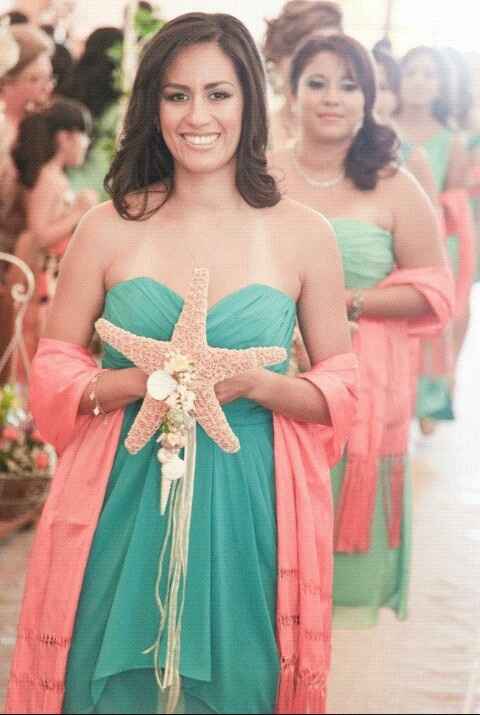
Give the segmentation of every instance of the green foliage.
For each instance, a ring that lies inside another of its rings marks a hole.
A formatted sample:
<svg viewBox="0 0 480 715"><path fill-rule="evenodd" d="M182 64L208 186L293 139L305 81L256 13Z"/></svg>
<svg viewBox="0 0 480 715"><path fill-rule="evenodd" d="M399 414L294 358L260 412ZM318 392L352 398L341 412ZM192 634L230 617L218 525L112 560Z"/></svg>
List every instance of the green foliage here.
<svg viewBox="0 0 480 715"><path fill-rule="evenodd" d="M157 17L155 13L144 8L138 7L134 19L134 26L138 44L142 45L150 39L166 22ZM112 59L115 65L114 74L114 85L117 90L123 94L122 68L123 52L123 47L122 43L116 43L107 52L108 56Z"/></svg>

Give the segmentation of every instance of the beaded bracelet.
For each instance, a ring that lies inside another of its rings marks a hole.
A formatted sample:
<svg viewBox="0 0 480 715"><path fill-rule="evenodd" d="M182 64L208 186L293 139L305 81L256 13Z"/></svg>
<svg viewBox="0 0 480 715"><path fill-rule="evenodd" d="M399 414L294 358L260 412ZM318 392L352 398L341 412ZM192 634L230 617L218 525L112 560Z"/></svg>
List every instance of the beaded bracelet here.
<svg viewBox="0 0 480 715"><path fill-rule="evenodd" d="M94 416L104 415L106 414L98 400L97 393L97 384L100 377L105 370L99 370L94 376L91 380L89 384L88 396L92 403L92 412Z"/></svg>

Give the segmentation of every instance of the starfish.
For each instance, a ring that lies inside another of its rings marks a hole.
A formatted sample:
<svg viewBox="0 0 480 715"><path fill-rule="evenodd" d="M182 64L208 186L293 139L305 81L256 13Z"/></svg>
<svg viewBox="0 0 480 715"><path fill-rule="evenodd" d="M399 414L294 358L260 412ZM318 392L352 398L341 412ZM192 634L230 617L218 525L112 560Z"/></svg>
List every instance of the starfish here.
<svg viewBox="0 0 480 715"><path fill-rule="evenodd" d="M120 352L148 375L161 370L171 354L176 353L182 355L191 361L194 367L194 378L190 389L195 393L194 416L210 438L225 452L234 453L240 449L239 440L229 426L214 389L217 383L256 368L283 362L287 358L286 349L278 347L254 347L246 349L233 349L210 347L207 342L206 325L208 310L208 296L209 274L208 269L196 268L179 318L170 341L162 341L133 334L118 327L103 318L96 321L96 329L102 339ZM147 392L140 410L124 444L130 453L137 453L158 430L168 408L164 401L155 399Z"/></svg>

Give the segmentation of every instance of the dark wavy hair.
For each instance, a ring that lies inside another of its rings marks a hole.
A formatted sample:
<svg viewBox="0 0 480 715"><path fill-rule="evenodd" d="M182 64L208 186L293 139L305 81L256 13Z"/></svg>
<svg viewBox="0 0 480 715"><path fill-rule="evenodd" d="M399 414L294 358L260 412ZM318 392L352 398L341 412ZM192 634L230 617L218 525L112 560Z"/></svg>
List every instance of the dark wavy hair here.
<svg viewBox="0 0 480 715"><path fill-rule="evenodd" d="M114 59L109 56L108 52L115 46L121 46L123 39L123 33L120 29L113 27L101 27L92 32L86 41L84 50L74 69L68 96L81 102L86 105L95 119L99 118L109 106L120 98L121 92L115 85L114 73L116 66Z"/></svg>
<svg viewBox="0 0 480 715"><path fill-rule="evenodd" d="M451 68L447 60L437 48L423 45L410 49L400 61L400 66L403 74L408 62L417 56L423 54L428 55L433 61L436 67L440 85L439 95L433 103L431 108L432 114L440 123L446 127L450 127L450 121L453 114L453 106Z"/></svg>
<svg viewBox="0 0 480 715"><path fill-rule="evenodd" d="M314 57L323 52L330 52L343 59L350 69L364 96L364 120L351 145L345 161L345 173L359 190L371 190L376 187L381 173L387 169L394 172L398 165L398 156L399 142L395 133L391 128L377 122L374 113L376 97L376 81L374 64L370 54L357 40L345 35L312 38L299 48L292 61L290 73L290 84L293 95L297 96L300 79L306 67Z"/></svg>
<svg viewBox="0 0 480 715"><path fill-rule="evenodd" d="M69 92L74 71L75 63L71 53L65 45L59 43L55 43L55 48L54 53L51 59L53 74L56 81L55 93L61 96L66 96Z"/></svg>
<svg viewBox="0 0 480 715"><path fill-rule="evenodd" d="M174 161L161 133L159 125L159 109L160 95L165 75L172 62L185 48L202 43L215 43L231 59L242 88L244 103L241 134L236 153L236 187L247 203L258 209L277 204L281 198L275 180L268 172L266 159L267 139L267 114L265 90L265 78L260 57L250 33L238 19L226 14L187 13L174 19L162 27L144 48L135 80L124 124L121 144L105 180L105 186L119 215L128 220L145 220L154 214L168 198L174 183ZM160 182L165 186L166 194L161 204L147 211L149 186ZM138 211L133 212L126 199L134 192L143 196L142 205Z"/></svg>
<svg viewBox="0 0 480 715"><path fill-rule="evenodd" d="M56 137L57 133L63 130L84 132L89 134L91 130L91 115L85 106L73 100L61 99L56 99L50 106L40 112L29 115L21 122L17 141L12 153L13 158L17 168L21 184L28 188L34 188L43 166L55 156L57 149Z"/></svg>

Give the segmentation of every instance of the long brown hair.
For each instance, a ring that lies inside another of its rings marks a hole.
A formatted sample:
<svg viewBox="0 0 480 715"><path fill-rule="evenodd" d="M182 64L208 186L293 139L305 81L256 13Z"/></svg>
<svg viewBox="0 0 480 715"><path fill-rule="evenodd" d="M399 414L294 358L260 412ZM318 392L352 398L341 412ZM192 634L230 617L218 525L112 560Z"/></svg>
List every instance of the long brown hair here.
<svg viewBox="0 0 480 715"><path fill-rule="evenodd" d="M376 187L381 173L385 168L395 172L397 166L398 138L392 129L377 122L374 113L376 97L376 79L373 61L368 51L356 39L343 35L325 37L314 37L301 46L293 58L290 73L290 84L293 95L297 96L300 79L306 67L314 57L323 52L333 53L345 61L359 85L364 96L364 120L351 145L345 161L345 172L359 190L371 190Z"/></svg>
<svg viewBox="0 0 480 715"><path fill-rule="evenodd" d="M260 57L252 37L243 24L232 16L224 14L189 13L176 18L162 27L146 46L142 54L126 116L121 144L104 183L120 216L129 220L144 220L154 214L166 200L164 193L162 202L153 208L147 208L150 185L161 182L165 187L167 200L174 182L174 164L172 156L159 129L158 112L160 93L167 69L182 50L196 44L214 42L232 61L242 88L244 99L241 136L236 154L236 187L247 203L258 208L276 205L281 197L274 179L267 171L266 151L267 147L267 113L265 91L265 78ZM141 209L133 211L126 198L133 193L142 194Z"/></svg>

